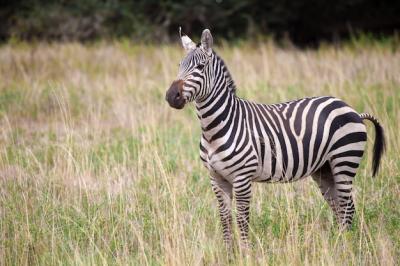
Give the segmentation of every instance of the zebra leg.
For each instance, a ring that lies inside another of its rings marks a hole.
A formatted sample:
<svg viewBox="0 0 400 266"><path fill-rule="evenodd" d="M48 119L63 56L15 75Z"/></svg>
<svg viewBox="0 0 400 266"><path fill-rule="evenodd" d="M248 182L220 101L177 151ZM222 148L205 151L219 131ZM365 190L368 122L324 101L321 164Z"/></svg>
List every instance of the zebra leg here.
<svg viewBox="0 0 400 266"><path fill-rule="evenodd" d="M355 172L342 171L342 168L339 166L332 169L328 161L315 173L312 176L314 180L318 185L320 189L322 194L335 214L337 222L338 222L340 229L349 229L352 223L353 216L355 212L354 204L351 193L352 193L352 180L355 174L356 167L353 171Z"/></svg>
<svg viewBox="0 0 400 266"><path fill-rule="evenodd" d="M216 177L212 177L211 180L212 188L217 198L219 206L219 210L220 218L222 226L224 241L229 249L232 245L232 216L231 212L232 206L232 186L229 182L222 178Z"/></svg>
<svg viewBox="0 0 400 266"><path fill-rule="evenodd" d="M335 202L337 206L337 213L338 221L339 225L342 230L350 229L355 211L355 208L352 195L353 179L356 173L358 165L357 163L356 168L352 168L345 166L337 166L333 167L333 173L335 184L336 193L337 197Z"/></svg>
<svg viewBox="0 0 400 266"><path fill-rule="evenodd" d="M312 179L316 182L324 198L331 208L335 215L337 215L338 210L335 202L336 196L335 182L333 176L329 163L327 161L316 173L312 174Z"/></svg>
<svg viewBox="0 0 400 266"><path fill-rule="evenodd" d="M237 222L240 232L240 240L241 247L247 249L249 246L248 238L249 224L249 212L251 197L251 182L250 178L246 177L245 178L239 177L241 178L236 178L235 183L234 181L233 187L236 203L237 214L236 219L237 217Z"/></svg>

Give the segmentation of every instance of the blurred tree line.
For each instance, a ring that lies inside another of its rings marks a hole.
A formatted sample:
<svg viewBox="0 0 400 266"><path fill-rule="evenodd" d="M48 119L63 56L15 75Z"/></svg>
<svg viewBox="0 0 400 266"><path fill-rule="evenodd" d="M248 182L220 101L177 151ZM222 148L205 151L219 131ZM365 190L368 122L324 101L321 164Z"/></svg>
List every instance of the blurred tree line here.
<svg viewBox="0 0 400 266"><path fill-rule="evenodd" d="M1 3L0 14L0 40L5 41L11 38L26 40L56 40L63 41L76 40L80 41L95 40L101 38L114 38L125 37L143 41L167 42L177 37L177 30L180 24L185 32L199 35L202 29L207 27L220 37L231 39L260 35L270 35L277 39L288 38L295 43L302 44L316 43L320 40L331 41L342 39L359 32L369 32L380 35L392 34L400 29L400 1L378 0L338 0L334 1L312 0L251 0L247 1L235 0L186 0L180 1L166 0L160 1L148 0L35 0L16 0Z"/></svg>

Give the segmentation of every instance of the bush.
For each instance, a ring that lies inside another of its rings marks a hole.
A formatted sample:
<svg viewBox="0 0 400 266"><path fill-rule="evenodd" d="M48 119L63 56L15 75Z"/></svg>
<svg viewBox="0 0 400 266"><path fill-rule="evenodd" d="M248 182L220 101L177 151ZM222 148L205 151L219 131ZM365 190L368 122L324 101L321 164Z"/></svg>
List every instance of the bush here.
<svg viewBox="0 0 400 266"><path fill-rule="evenodd" d="M142 41L169 42L172 36L177 36L177 27L182 25L186 32L199 32L206 27L210 28L220 36L230 39L259 35L271 35L278 39L288 38L297 43L308 43L322 40L335 41L359 31L364 31L382 34L390 34L400 28L400 21L398 17L400 10L400 2L391 1L355 0L337 0L334 5L327 5L324 1L310 0L288 1L272 0L268 1L254 0L247 1L231 0L201 1L187 0L178 2L170 0L160 1L149 0L124 1L114 0L72 0L68 1L58 0L36 0L32 1L14 1L0 10L0 38L5 41L12 36L19 39L28 40L36 39L53 40L73 40L84 41L102 38L111 38L126 37Z"/></svg>

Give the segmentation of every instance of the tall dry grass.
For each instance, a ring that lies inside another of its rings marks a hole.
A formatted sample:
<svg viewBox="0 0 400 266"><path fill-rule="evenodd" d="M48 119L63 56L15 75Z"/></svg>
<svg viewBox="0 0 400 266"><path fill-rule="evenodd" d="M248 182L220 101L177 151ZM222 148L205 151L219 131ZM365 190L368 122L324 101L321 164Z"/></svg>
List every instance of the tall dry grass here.
<svg viewBox="0 0 400 266"><path fill-rule="evenodd" d="M82 44L7 44L0 47L0 264L109 264L160 265L282 264L343 265L355 264L396 265L400 258L400 165L398 151L400 147L400 51L386 44L351 44L338 48L328 46L315 50L280 49L272 43L216 47L217 51L226 62L237 84L240 96L266 103L273 103L307 96L330 95L340 97L360 112L369 112L378 117L386 129L388 148L379 176L371 178L371 151L374 134L370 125L368 150L355 181L356 217L353 229L343 234L337 231L331 212L311 179L289 184L256 184L251 210L251 240L254 245L248 256L230 255L223 249L216 202L210 188L208 176L198 157L199 126L192 105L181 111L171 110L164 100L164 92L177 73L177 65L184 53L179 47L136 45L122 41L113 43Z"/></svg>

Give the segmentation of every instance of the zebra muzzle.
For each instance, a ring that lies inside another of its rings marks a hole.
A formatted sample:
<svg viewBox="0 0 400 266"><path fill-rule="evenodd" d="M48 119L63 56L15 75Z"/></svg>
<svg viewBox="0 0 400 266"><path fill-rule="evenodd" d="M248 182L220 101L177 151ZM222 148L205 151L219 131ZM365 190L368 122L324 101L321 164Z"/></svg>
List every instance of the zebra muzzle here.
<svg viewBox="0 0 400 266"><path fill-rule="evenodd" d="M166 96L166 100L172 108L181 109L183 108L185 104L185 100L182 94L183 81L181 80L177 80L173 82L168 90L167 89Z"/></svg>

